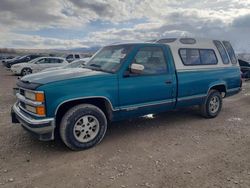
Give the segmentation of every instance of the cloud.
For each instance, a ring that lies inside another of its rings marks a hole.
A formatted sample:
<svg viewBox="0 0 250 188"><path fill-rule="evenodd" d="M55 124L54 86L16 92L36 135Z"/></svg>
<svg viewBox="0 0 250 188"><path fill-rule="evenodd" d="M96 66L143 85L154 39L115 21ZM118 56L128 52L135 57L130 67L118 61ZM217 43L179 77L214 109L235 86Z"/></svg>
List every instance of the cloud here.
<svg viewBox="0 0 250 188"><path fill-rule="evenodd" d="M234 20L232 24L233 27L242 28L240 27L244 28L248 27L250 29L250 14L246 14L248 15L245 15L238 17L235 19ZM248 31L250 32L250 30Z"/></svg>
<svg viewBox="0 0 250 188"><path fill-rule="evenodd" d="M14 48L22 48L47 49L45 48L52 49L66 49L80 47L89 47L83 43L83 41L75 39L75 40L58 39L46 37L37 36L33 36L22 34L9 33L7 34L0 33L0 43L3 47L6 46L10 46Z"/></svg>
<svg viewBox="0 0 250 188"><path fill-rule="evenodd" d="M250 26L250 17L249 13L250 5L250 0L239 1L237 0L218 0L214 1L208 0L201 1L191 0L128 0L124 1L116 0L41 0L1 0L0 5L0 47L5 47L61 48L66 48L96 45L103 45L119 41L148 40L154 38L169 37L188 36L224 39L231 40L237 51L250 50L250 40L249 36ZM70 40L65 37L49 36L49 33L42 33L45 28L61 30L63 33L65 29L80 33ZM33 34L29 31L40 31L39 34ZM103 23L107 23L104 28Z"/></svg>
<svg viewBox="0 0 250 188"><path fill-rule="evenodd" d="M75 6L81 9L87 9L94 12L96 14L100 16L104 16L108 15L110 16L114 16L112 9L112 7L108 2L96 1L92 1L76 0L70 0Z"/></svg>

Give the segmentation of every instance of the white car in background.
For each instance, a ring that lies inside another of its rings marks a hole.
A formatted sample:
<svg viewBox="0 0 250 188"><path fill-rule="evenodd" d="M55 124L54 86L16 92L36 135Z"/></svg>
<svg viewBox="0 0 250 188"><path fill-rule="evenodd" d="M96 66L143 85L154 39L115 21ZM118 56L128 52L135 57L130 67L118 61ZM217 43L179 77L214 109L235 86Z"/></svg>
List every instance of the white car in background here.
<svg viewBox="0 0 250 188"><path fill-rule="evenodd" d="M91 58L81 58L83 59L76 60L64 66L60 67L56 67L44 69L42 72L49 71L51 71L61 69L76 68L81 67Z"/></svg>
<svg viewBox="0 0 250 188"><path fill-rule="evenodd" d="M38 57L40 58L33 59L33 60L26 63L21 63L11 66L11 70L14 74L24 76L29 74L38 72L43 70L49 68L61 67L70 64L64 59L66 58L56 57Z"/></svg>

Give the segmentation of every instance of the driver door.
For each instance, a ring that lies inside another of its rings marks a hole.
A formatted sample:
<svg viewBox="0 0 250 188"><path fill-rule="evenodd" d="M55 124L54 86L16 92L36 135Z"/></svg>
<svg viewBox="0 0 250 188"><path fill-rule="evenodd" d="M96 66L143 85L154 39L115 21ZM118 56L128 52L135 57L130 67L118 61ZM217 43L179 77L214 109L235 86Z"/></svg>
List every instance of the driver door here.
<svg viewBox="0 0 250 188"><path fill-rule="evenodd" d="M127 70L119 81L119 89L120 109L128 115L143 115L151 113L159 112L174 108L175 102L175 98L174 94L176 83L176 78L170 73L168 64L163 48L159 46L148 46L139 48L134 58L130 64ZM132 64L136 65L135 67L143 67L143 70L139 73L133 73L130 69Z"/></svg>

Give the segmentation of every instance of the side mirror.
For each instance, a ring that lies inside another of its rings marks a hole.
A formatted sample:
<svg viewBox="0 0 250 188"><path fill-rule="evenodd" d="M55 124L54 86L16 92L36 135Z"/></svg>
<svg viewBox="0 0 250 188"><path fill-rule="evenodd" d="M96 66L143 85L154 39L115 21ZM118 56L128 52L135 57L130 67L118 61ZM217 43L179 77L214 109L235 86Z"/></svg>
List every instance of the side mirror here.
<svg viewBox="0 0 250 188"><path fill-rule="evenodd" d="M145 67L143 65L139 64L133 63L130 68L130 72L133 74L141 74L143 71Z"/></svg>

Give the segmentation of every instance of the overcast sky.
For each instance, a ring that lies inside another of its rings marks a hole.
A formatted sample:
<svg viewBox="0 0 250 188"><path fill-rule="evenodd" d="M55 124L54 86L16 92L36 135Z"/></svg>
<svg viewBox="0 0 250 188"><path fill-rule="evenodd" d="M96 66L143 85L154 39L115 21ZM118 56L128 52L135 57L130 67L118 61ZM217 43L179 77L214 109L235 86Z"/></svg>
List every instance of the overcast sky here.
<svg viewBox="0 0 250 188"><path fill-rule="evenodd" d="M200 37L222 39L226 39L232 41L235 49L239 52L250 52L250 0L205 0L201 1L195 0L98 0L0 0L0 47L31 48L64 48L87 47L97 45L103 45L121 41L148 40L156 38L185 36L186 37Z"/></svg>

